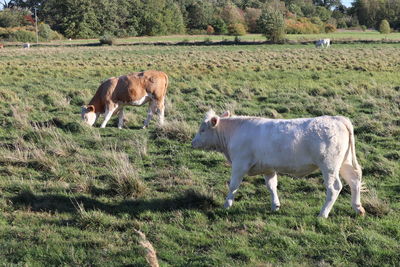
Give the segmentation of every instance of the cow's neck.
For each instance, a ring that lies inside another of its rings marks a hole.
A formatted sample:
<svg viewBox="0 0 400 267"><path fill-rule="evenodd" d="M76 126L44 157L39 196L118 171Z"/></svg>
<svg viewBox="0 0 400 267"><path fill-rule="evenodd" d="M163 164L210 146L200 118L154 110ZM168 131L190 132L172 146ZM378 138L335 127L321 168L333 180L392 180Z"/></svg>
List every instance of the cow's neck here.
<svg viewBox="0 0 400 267"><path fill-rule="evenodd" d="M229 143L233 134L237 128L241 125L241 121L230 118L221 118L219 124L217 128L217 134L218 140L217 151L223 153L229 162L231 164L231 160L229 150Z"/></svg>
<svg viewBox="0 0 400 267"><path fill-rule="evenodd" d="M93 98L89 103L89 105L93 105L95 108L95 112L97 113L101 113L101 114L105 112L105 109L104 104L101 103L99 99L97 99Z"/></svg>

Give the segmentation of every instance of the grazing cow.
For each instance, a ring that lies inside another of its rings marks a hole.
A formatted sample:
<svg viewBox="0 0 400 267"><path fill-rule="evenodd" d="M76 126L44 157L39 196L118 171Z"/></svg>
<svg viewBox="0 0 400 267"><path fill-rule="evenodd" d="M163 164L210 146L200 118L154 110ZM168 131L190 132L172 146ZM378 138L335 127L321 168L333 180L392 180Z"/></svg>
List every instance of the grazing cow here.
<svg viewBox="0 0 400 267"><path fill-rule="evenodd" d="M117 77L112 77L101 83L96 93L87 106L83 106L81 114L83 120L91 126L95 123L100 114L104 114L105 118L100 128L104 128L114 113L118 113L119 120L118 125L120 129L123 127L124 119L123 106L128 105L139 106L149 102L149 109L147 118L144 122L143 128L147 127L154 113L159 112L160 124L164 124L164 103L168 85L168 77L164 72L150 70L148 71L133 73Z"/></svg>
<svg viewBox="0 0 400 267"><path fill-rule="evenodd" d="M23 48L29 49L30 47L30 43L24 43L23 46Z"/></svg>
<svg viewBox="0 0 400 267"><path fill-rule="evenodd" d="M0 43L0 49L3 49L4 47L4 45Z"/></svg>
<svg viewBox="0 0 400 267"><path fill-rule="evenodd" d="M330 39L319 39L321 40L317 40L315 43L316 47L324 47L328 48L330 45Z"/></svg>
<svg viewBox="0 0 400 267"><path fill-rule="evenodd" d="M219 118L211 109L207 114L192 142L192 147L207 150L215 150L223 153L231 164L232 171L228 194L224 205L227 209L232 206L234 197L245 174L252 175L263 174L267 187L271 193L272 201L272 210L278 210L280 206L277 190L277 173L282 173L300 177L310 174L319 168L322 172L327 193L325 202L319 216L327 217L342 188L342 184L338 174L351 186L351 204L358 214L364 215L365 211L360 202L361 170L356 158L353 127L349 119L339 116L325 116L313 118L289 119L271 119L255 117L232 116L227 112Z"/></svg>

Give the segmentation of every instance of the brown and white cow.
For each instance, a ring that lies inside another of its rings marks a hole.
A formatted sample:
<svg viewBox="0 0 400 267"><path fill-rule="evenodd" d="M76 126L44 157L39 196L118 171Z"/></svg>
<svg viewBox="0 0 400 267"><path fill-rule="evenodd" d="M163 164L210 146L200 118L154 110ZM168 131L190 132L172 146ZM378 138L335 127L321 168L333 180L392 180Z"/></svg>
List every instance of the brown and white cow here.
<svg viewBox="0 0 400 267"><path fill-rule="evenodd" d="M0 49L3 49L4 47L4 45L0 43Z"/></svg>
<svg viewBox="0 0 400 267"><path fill-rule="evenodd" d="M126 105L141 106L149 101L149 110L143 128L147 127L154 113L159 112L160 124L164 124L164 105L168 84L168 77L164 72L158 71L150 70L148 71L138 72L118 77L113 77L108 79L101 83L96 93L87 106L83 106L81 114L83 121L92 126L98 118L100 114L104 114L105 118L100 128L104 128L112 115L118 113L119 121L117 127L121 129L123 126L124 116L123 107Z"/></svg>
<svg viewBox="0 0 400 267"><path fill-rule="evenodd" d="M356 158L353 126L348 118L340 116L325 116L313 118L289 119L272 119L255 117L231 116L229 112L220 117L210 110L206 116L192 142L192 147L208 150L215 150L223 153L232 165L232 171L229 189L225 204L226 208L232 207L234 197L245 174L254 175L263 174L272 199L272 210L278 210L280 206L277 190L277 173L287 174L299 177L307 175L318 169L322 172L327 193L325 203L318 216L327 217L342 188L340 176L350 185L352 206L357 213L363 215L365 211L360 202L360 193L362 172Z"/></svg>

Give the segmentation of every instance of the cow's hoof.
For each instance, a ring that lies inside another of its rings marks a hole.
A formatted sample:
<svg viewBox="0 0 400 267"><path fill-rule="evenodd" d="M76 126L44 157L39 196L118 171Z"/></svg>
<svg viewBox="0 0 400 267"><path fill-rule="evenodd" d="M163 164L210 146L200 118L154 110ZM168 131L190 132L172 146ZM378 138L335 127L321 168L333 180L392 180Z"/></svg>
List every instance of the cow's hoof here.
<svg viewBox="0 0 400 267"><path fill-rule="evenodd" d="M361 206L360 208L359 206L357 213L358 211L358 215L363 216L365 216L365 212L366 213L364 208Z"/></svg>
<svg viewBox="0 0 400 267"><path fill-rule="evenodd" d="M321 213L317 216L320 218L324 218L324 219L328 218L328 214L325 214Z"/></svg>
<svg viewBox="0 0 400 267"><path fill-rule="evenodd" d="M226 200L225 205L224 203L224 208L227 209L228 209L232 206L233 202L233 200Z"/></svg>
<svg viewBox="0 0 400 267"><path fill-rule="evenodd" d="M272 205L272 211L278 211L280 209L280 205Z"/></svg>

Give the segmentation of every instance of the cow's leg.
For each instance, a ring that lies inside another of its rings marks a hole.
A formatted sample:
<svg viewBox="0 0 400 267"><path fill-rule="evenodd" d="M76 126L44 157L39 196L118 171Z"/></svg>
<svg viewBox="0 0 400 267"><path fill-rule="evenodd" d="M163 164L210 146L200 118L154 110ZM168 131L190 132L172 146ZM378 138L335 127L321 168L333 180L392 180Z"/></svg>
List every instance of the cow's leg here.
<svg viewBox="0 0 400 267"><path fill-rule="evenodd" d="M229 190L224 206L225 208L229 208L231 207L233 203L234 197L242 181L244 175L247 173L248 169L243 167L244 166L243 162L238 164L232 163L232 171L231 178L229 186Z"/></svg>
<svg viewBox="0 0 400 267"><path fill-rule="evenodd" d="M103 123L102 123L100 128L105 128L106 125L115 111L118 107L118 105L114 106L115 107L110 106L106 107L106 110L104 114L105 116Z"/></svg>
<svg viewBox="0 0 400 267"><path fill-rule="evenodd" d="M324 205L320 212L319 216L322 217L327 218L342 188L342 184L339 177L339 171L333 170L322 170L324 180L324 184L326 188L326 200Z"/></svg>
<svg viewBox="0 0 400 267"><path fill-rule="evenodd" d="M275 172L273 174L267 175L264 176L265 181L266 185L270 192L271 196L272 207L272 211L276 211L279 210L280 206L280 203L277 192L277 185L278 181L277 180L277 176Z"/></svg>
<svg viewBox="0 0 400 267"><path fill-rule="evenodd" d="M146 120L145 119L143 129L148 127L149 123L152 118L154 113L156 113L157 105L156 101L152 100L149 104L149 108Z"/></svg>
<svg viewBox="0 0 400 267"><path fill-rule="evenodd" d="M121 129L123 128L124 124L124 112L123 107L121 107L118 113L118 128Z"/></svg>
<svg viewBox="0 0 400 267"><path fill-rule="evenodd" d="M159 115L159 119L160 125L163 125L164 123L164 109L165 111L164 99L161 101L159 101L157 107L158 105Z"/></svg>
<svg viewBox="0 0 400 267"><path fill-rule="evenodd" d="M343 178L349 185L351 190L351 204L353 208L358 214L363 215L365 214L365 211L361 204L360 198L361 182L361 170L357 170L350 164L345 162L342 166L340 170L340 174Z"/></svg>

